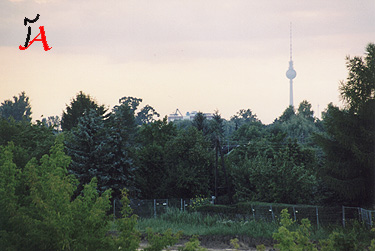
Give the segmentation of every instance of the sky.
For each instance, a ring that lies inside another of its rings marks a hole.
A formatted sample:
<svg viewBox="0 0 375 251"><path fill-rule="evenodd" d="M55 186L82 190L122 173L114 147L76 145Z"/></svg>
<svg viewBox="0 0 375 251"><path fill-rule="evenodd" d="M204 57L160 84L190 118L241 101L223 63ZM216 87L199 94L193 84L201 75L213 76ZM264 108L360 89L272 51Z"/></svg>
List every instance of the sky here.
<svg viewBox="0 0 375 251"><path fill-rule="evenodd" d="M239 0L79 0L0 0L0 103L24 91L29 96L34 120L50 116L60 116L78 92L82 91L110 109L117 105L120 98L127 96L142 98L141 108L149 103L162 117L175 112L177 108L183 113L194 111L212 113L217 110L224 118L229 119L241 109L251 109L263 123L268 124L281 115L289 104L289 82L285 74L289 66L290 50L290 22L292 26L293 61L297 76L294 80L294 106L305 100L310 102L317 118L330 102L342 107L338 92L339 83L347 78L346 56L364 56L366 44L375 42L375 0L283 0L267 0L263 1ZM42 42L36 41L27 50L20 50L19 45L25 45L28 26L32 27L31 40L39 33L39 26L43 26L48 44L52 49L44 51ZM24 18L34 19L39 14L39 20L24 27Z"/></svg>

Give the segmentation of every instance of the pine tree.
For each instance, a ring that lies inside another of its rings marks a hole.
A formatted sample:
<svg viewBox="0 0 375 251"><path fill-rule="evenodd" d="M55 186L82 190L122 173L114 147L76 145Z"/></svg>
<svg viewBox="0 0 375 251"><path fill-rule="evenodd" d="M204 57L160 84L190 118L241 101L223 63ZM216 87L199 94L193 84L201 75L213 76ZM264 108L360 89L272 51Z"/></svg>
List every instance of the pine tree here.
<svg viewBox="0 0 375 251"><path fill-rule="evenodd" d="M98 181L98 189L102 192L109 188L110 188L110 161L113 157L113 154L108 147L108 130L105 126L105 122L103 116L99 115L95 110L88 110L79 120L77 127L72 130L66 142L67 150L68 155L72 158L70 169L71 172L76 175L80 183L78 190L81 191L84 185L89 183L93 177L97 177Z"/></svg>
<svg viewBox="0 0 375 251"><path fill-rule="evenodd" d="M99 106L95 100L89 95L87 95L81 91L77 94L76 98L71 101L70 105L66 107L66 112L64 111L62 115L61 123L61 127L63 131L68 131L77 126L80 117L81 117L89 110L95 110L97 114L101 116L105 114L106 110L104 106L103 105Z"/></svg>
<svg viewBox="0 0 375 251"><path fill-rule="evenodd" d="M0 111L0 115L1 117L9 120L11 117L16 121L22 121L24 120L28 122L31 122L31 107L29 101L29 97L26 96L25 92L22 92L18 97L14 96L13 101L11 100L5 100L2 104L1 102Z"/></svg>
<svg viewBox="0 0 375 251"><path fill-rule="evenodd" d="M316 137L318 143L323 149L326 155L326 163L324 167L324 177L328 186L339 195L343 203L352 205L369 206L375 206L375 193L374 189L375 181L375 93L375 44L369 44L367 47L367 54L365 58L357 57L350 59L348 56L347 63L347 67L349 71L349 75L346 82L342 81L340 89L341 95L347 106L343 110L330 104L324 116L324 126L326 130L326 134L322 134Z"/></svg>
<svg viewBox="0 0 375 251"><path fill-rule="evenodd" d="M121 194L121 189L126 188L131 192L135 192L135 178L134 173L136 169L133 159L134 154L131 150L135 140L134 141L136 126L134 112L127 103L123 103L118 106L115 106L108 120L107 125L109 129L108 142L108 146L111 153L109 174L111 178L110 184L114 193L113 197L118 198Z"/></svg>

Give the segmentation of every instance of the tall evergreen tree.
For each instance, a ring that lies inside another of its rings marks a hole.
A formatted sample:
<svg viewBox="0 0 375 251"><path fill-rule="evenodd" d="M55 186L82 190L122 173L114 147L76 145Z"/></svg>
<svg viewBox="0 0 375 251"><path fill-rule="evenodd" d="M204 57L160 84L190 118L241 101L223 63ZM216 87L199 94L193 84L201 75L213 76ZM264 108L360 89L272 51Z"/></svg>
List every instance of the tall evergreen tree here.
<svg viewBox="0 0 375 251"><path fill-rule="evenodd" d="M102 192L111 187L111 183L110 168L111 168L110 161L113 157L113 154L108 147L108 139L109 137L108 130L105 126L105 122L103 116L98 114L96 110L88 110L78 120L78 125L72 130L70 135L68 135L66 143L67 151L68 154L72 159L70 170L78 179L80 183L78 190L81 191L84 185L89 183L93 177L97 177L98 181L98 189Z"/></svg>
<svg viewBox="0 0 375 251"><path fill-rule="evenodd" d="M63 131L68 131L77 126L80 117L81 117L89 110L94 110L100 116L104 115L106 111L106 109L103 104L99 106L95 100L89 95L87 95L81 91L76 95L76 98L71 101L70 105L66 107L66 111L67 112L63 111L61 122L61 127Z"/></svg>
<svg viewBox="0 0 375 251"><path fill-rule="evenodd" d="M126 188L131 192L135 191L135 179L134 175L135 169L134 158L134 154L131 149L135 141L135 136L136 126L134 112L127 103L122 103L119 105L114 107L112 113L111 113L107 122L107 126L109 129L107 142L108 146L108 149L111 153L109 174L111 178L111 187L114 193L113 197L117 198L120 197L122 188Z"/></svg>
<svg viewBox="0 0 375 251"><path fill-rule="evenodd" d="M198 112L194 117L192 124L197 130L202 132L205 137L208 133L208 126L207 119L202 112Z"/></svg>
<svg viewBox="0 0 375 251"><path fill-rule="evenodd" d="M31 122L31 107L29 101L29 97L26 96L25 92L22 92L18 97L16 96L13 97L13 101L11 100L5 100L2 104L1 102L0 110L0 114L2 118L9 119L12 117L15 121L20 121L24 120L30 122Z"/></svg>
<svg viewBox="0 0 375 251"><path fill-rule="evenodd" d="M375 44L369 44L366 49L367 53L364 59L360 57L347 58L347 67L349 71L349 75L346 82L342 81L340 86L341 96L347 105L345 109L341 109L330 104L323 119L326 134L321 134L316 137L318 143L324 150L326 157L326 162L323 170L326 183L332 190L336 192L342 203L353 205L370 206L375 206L375 114Z"/></svg>

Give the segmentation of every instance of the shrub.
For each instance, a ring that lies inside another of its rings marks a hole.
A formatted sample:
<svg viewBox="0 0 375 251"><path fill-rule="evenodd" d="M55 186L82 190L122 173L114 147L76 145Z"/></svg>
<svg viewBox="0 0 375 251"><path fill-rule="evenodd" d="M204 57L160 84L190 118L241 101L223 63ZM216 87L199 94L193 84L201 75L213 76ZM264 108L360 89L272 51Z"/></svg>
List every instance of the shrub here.
<svg viewBox="0 0 375 251"><path fill-rule="evenodd" d="M309 240L310 233L309 231L311 227L310 221L307 219L303 219L299 228L295 231L290 231L291 227L296 223L291 219L287 209L283 209L281 213L281 225L278 230L278 232L274 233L273 236L274 240L279 242L273 246L281 251L286 250L284 251L295 250L308 250L310 251L317 250L314 243Z"/></svg>
<svg viewBox="0 0 375 251"><path fill-rule="evenodd" d="M151 228L146 228L147 238L149 246L144 249L144 251L160 251L164 249L177 243L177 242L180 238L183 232L179 232L174 235L172 233L171 229L169 229L162 234L156 233L155 234Z"/></svg>
<svg viewBox="0 0 375 251"><path fill-rule="evenodd" d="M191 203L189 207L192 211L196 211L199 207L205 206L210 204L210 202L209 198L207 198L201 195L197 195L194 199L191 200Z"/></svg>
<svg viewBox="0 0 375 251"><path fill-rule="evenodd" d="M199 241L197 236L193 236L190 240L189 242L185 243L184 247L181 247L177 249L180 251L204 251L208 250L200 246L200 241Z"/></svg>
<svg viewBox="0 0 375 251"><path fill-rule="evenodd" d="M108 234L110 218L107 213L110 208L111 189L106 191L100 195L97 190L97 181L94 177L89 184L85 185L81 195L72 201L73 194L78 185L75 177L68 174L68 167L71 159L65 155L62 136L58 136L54 145L51 149L49 155L44 155L39 161L32 159L22 171L12 162L12 144L0 149L0 216L1 214L0 250L117 250L120 244L128 250L136 250L139 243L135 229L136 218L129 216L126 192L123 197L125 214L118 224L120 232L118 238Z"/></svg>

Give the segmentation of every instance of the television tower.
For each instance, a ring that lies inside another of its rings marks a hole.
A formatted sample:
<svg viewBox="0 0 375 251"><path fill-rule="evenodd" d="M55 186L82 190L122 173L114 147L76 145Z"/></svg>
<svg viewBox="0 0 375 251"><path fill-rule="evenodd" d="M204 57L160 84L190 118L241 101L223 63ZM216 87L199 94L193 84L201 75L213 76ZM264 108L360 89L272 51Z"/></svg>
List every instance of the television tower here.
<svg viewBox="0 0 375 251"><path fill-rule="evenodd" d="M290 80L290 100L289 104L290 106L294 106L293 103L293 80L296 76L296 72L293 67L292 54L292 23L290 23L290 55L289 68L286 73L286 77Z"/></svg>

